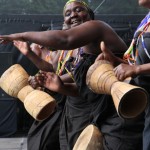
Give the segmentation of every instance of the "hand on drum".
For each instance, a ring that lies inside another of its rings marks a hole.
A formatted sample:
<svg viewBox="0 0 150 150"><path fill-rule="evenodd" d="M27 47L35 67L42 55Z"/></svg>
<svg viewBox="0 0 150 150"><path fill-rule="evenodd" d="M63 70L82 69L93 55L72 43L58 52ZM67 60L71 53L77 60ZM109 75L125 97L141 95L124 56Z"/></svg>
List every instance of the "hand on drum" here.
<svg viewBox="0 0 150 150"><path fill-rule="evenodd" d="M132 77L132 78L136 77L137 73L137 67L139 66L134 65L130 66L132 65L121 63L123 64L121 64L114 68L114 70L115 74L118 79L118 80L122 81L126 79L128 77Z"/></svg>
<svg viewBox="0 0 150 150"><path fill-rule="evenodd" d="M50 90L55 92L59 92L63 86L63 83L59 76L52 72L46 72L40 71L40 73L38 73L38 76L36 78L38 82L41 86L46 88Z"/></svg>
<svg viewBox="0 0 150 150"><path fill-rule="evenodd" d="M38 78L36 74L35 76L30 76L28 80L29 85L33 86L31 87L35 89L42 90L43 89L39 83L37 79Z"/></svg>

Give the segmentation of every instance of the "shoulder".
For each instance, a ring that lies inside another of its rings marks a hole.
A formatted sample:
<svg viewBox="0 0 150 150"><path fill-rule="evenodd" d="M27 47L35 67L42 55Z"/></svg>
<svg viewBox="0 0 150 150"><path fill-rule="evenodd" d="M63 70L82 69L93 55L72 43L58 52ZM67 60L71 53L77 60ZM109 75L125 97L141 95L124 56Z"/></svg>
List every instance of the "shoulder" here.
<svg viewBox="0 0 150 150"><path fill-rule="evenodd" d="M100 20L91 20L84 23L87 24L92 24L105 26L109 25L105 22Z"/></svg>
<svg viewBox="0 0 150 150"><path fill-rule="evenodd" d="M107 23L103 21L99 20L91 20L89 21L88 21L84 23L83 22L83 26L91 27L103 29L108 29L112 30L112 27Z"/></svg>

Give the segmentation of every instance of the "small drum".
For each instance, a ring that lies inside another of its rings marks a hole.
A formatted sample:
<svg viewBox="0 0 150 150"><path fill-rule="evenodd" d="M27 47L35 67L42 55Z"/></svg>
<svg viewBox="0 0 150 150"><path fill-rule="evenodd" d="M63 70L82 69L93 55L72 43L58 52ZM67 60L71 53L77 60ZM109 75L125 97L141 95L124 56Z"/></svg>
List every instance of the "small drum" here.
<svg viewBox="0 0 150 150"><path fill-rule="evenodd" d="M87 126L82 132L76 142L74 146L73 150L103 150L103 143L102 145L103 141L102 135L101 133L97 127L91 124L92 125Z"/></svg>
<svg viewBox="0 0 150 150"><path fill-rule="evenodd" d="M39 121L46 119L46 118L50 116L49 115L53 113L54 109L55 109L56 103L55 99L48 94L44 92L39 90L35 90L29 85L26 86L20 90L18 94L18 98L24 103L24 106L25 108L32 117Z"/></svg>
<svg viewBox="0 0 150 150"><path fill-rule="evenodd" d="M100 94L108 94L112 96L114 104L119 115L121 117L125 119L129 119L137 117L137 116L143 112L147 105L148 100L148 96L147 92L143 88L136 86L123 82L118 81L113 70L113 67L109 61L103 60L98 60L100 61L96 61L89 69L87 73L86 82L89 88L94 92Z"/></svg>
<svg viewBox="0 0 150 150"><path fill-rule="evenodd" d="M48 94L42 91L36 90L35 90L29 85L28 84L28 78L29 76L25 70L18 64L16 64L12 66L3 73L0 79L0 84L2 89L8 94L13 97L20 99L24 104L25 108L30 115L35 119L39 121L43 120L49 117L54 111L56 104L56 103L55 99Z"/></svg>
<svg viewBox="0 0 150 150"><path fill-rule="evenodd" d="M16 64L12 66L3 73L0 79L0 84L2 89L9 95L13 97L17 97L18 93L24 86L28 85L28 81L29 75L27 73L19 64Z"/></svg>
<svg viewBox="0 0 150 150"><path fill-rule="evenodd" d="M40 121L45 119L51 115L49 114L52 114L55 109L56 105L56 103L55 99L48 94L42 91L36 90L35 90L31 92L25 97L24 104L24 105L29 114L35 118L36 120Z"/></svg>

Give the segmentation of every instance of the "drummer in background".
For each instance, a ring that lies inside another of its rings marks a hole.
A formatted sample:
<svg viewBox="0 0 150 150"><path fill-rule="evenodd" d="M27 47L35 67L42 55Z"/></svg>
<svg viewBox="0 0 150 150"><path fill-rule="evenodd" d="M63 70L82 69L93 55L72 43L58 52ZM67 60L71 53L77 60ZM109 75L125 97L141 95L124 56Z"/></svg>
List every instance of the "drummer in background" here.
<svg viewBox="0 0 150 150"><path fill-rule="evenodd" d="M149 95L150 95L150 82L149 84L150 78L150 29L150 12L148 12L148 13L143 19L137 28L137 29L134 34L133 39L128 49L124 54L124 59L121 59L113 55L111 52L103 42L102 45L102 49L103 53L97 58L97 60L101 59L105 59L110 61L116 67L114 70L116 75L120 81L122 81L128 77L130 77L133 79L129 82L132 84L140 86L146 89ZM145 111L145 120L143 136L143 146L142 150L150 150L150 106L148 101L148 105ZM138 0L139 5L144 7L150 9L150 1L148 0Z"/></svg>
<svg viewBox="0 0 150 150"><path fill-rule="evenodd" d="M74 65L72 68L73 78L76 84L67 84L63 83L61 79L56 74L52 73L43 73L45 82L41 82L42 85L51 90L63 94L70 95L72 96L67 96L65 107L62 118L59 137L61 150L72 150L75 143L80 134L88 125L93 124L97 126L101 131L103 135L103 144L104 150L112 149L113 150L141 150L142 146L143 117L141 116L135 120L131 121L125 120L119 117L115 109L111 96L107 95L102 95L93 93L86 85L86 74L88 69L94 62L96 58L101 51L99 45L100 41L104 41L106 45L113 53L122 52L126 50L127 48L126 44L123 41L109 25L102 21L94 20L94 16L93 12L85 2L78 0L69 0L64 7L64 22L72 28L64 31L58 31L30 32L19 33L8 35L0 35L0 40L3 40L3 43L15 40L28 41L32 42L57 49L64 49L71 50L77 48L78 50L78 54L76 57ZM79 94L77 96L75 91Z"/></svg>

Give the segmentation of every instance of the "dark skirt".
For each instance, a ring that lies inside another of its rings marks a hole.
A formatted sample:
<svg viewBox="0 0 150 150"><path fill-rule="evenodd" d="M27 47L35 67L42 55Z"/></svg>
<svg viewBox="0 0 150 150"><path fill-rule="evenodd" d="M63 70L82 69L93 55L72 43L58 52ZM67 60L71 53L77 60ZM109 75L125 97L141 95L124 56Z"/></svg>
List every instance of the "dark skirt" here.
<svg viewBox="0 0 150 150"><path fill-rule="evenodd" d="M66 97L65 96L61 96L56 98L57 99L59 99L57 103L57 106L55 112L49 116L46 120L42 121L37 121L35 120L32 125L29 131L27 140L27 144L28 150L60 150L59 135L60 124L63 110L66 99Z"/></svg>
<svg viewBox="0 0 150 150"><path fill-rule="evenodd" d="M144 119L143 114L134 120L125 120L119 117L116 110L111 96L102 94L104 95L94 93L87 87L86 82L86 75L89 68L94 62L97 56L85 54L79 64L75 71L74 76L76 84L77 84L80 95L79 97L68 97L66 103L65 109L62 120L60 132L60 144L62 150L72 150L73 147L77 139L85 127L91 124L95 125L99 128L103 135L104 150L142 150L142 135L144 124Z"/></svg>

